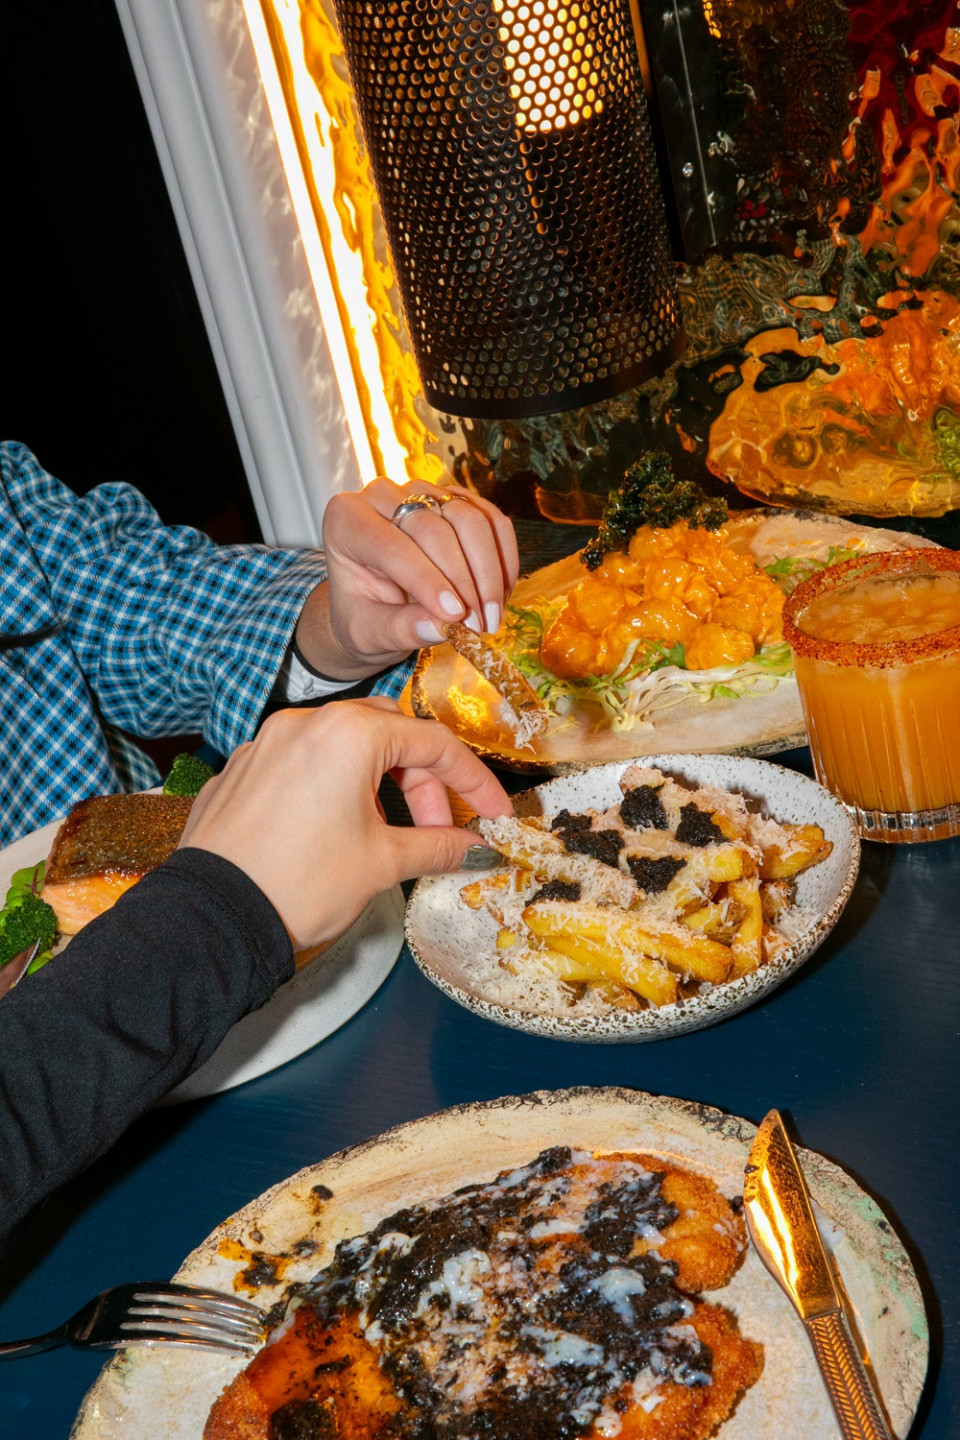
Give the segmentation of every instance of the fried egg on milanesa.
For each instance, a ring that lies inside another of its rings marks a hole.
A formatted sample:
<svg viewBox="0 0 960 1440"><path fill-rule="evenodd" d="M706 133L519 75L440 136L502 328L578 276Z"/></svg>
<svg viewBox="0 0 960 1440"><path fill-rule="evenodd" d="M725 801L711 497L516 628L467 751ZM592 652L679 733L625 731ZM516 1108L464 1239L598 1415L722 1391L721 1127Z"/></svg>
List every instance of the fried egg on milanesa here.
<svg viewBox="0 0 960 1440"><path fill-rule="evenodd" d="M530 1163L442 1198L395 1212L365 1234L338 1244L331 1264L306 1285L291 1287L283 1318L266 1346L216 1400L204 1430L204 1440L572 1440L583 1435L627 1440L707 1440L762 1371L762 1346L740 1336L728 1311L700 1299L697 1292L727 1284L747 1245L742 1220L709 1179L643 1154L594 1155L560 1146L544 1151Z"/></svg>

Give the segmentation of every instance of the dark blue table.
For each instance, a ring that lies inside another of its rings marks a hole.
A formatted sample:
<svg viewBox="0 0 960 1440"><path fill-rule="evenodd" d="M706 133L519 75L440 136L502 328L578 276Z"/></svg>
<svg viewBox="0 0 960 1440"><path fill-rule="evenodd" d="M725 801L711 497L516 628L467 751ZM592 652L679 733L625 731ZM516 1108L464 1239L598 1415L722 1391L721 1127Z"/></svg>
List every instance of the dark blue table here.
<svg viewBox="0 0 960 1440"><path fill-rule="evenodd" d="M0 1336L12 1338L49 1329L101 1288L127 1280L168 1276L219 1221L289 1173L390 1126L463 1101L580 1084L616 1084L710 1103L756 1122L775 1104L789 1113L800 1141L837 1161L877 1198L910 1249L925 1292L932 1334L931 1371L911 1440L954 1440L960 1431L960 1271L957 1236L958 1034L960 1027L960 839L919 847L866 846L856 890L835 932L789 983L754 1008L707 1031L650 1044L603 1047L536 1039L495 1026L459 1008L423 979L406 953L379 994L338 1033L278 1071L218 1098L148 1115L94 1168L50 1201L23 1227L1 1279ZM0 1433L8 1440L54 1440L64 1436L101 1362L93 1355L63 1350L0 1365ZM781 758L802 767L805 751Z"/></svg>

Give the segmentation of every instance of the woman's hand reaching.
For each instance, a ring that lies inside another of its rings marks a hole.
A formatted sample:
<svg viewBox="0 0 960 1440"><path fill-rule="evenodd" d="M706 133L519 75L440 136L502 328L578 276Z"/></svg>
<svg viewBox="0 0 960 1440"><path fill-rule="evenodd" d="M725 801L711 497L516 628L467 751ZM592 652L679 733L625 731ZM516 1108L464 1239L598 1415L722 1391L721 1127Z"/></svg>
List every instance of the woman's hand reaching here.
<svg viewBox="0 0 960 1440"><path fill-rule="evenodd" d="M329 578L308 597L297 627L296 641L306 661L323 674L341 680L359 679L400 661L417 648L443 640L441 625L459 619L479 632L498 630L506 601L517 579L519 564L513 525L495 506L463 488L407 484L402 487L378 478L360 492L334 495L324 514L323 535ZM391 519L400 505L415 496L436 499L439 507L418 509L396 523Z"/></svg>
<svg viewBox="0 0 960 1440"><path fill-rule="evenodd" d="M373 699L329 703L320 709L280 711L267 720L255 740L237 749L221 774L208 782L195 801L180 843L214 852L238 866L258 885L279 913L296 950L312 946L340 934L375 895L405 878L456 870L479 837L453 826L447 787L459 795L480 815L489 819L512 812L509 800L496 778L472 752L439 723L405 718L391 700ZM381 778L389 772L403 792L415 823L412 828L387 825L376 797Z"/></svg>

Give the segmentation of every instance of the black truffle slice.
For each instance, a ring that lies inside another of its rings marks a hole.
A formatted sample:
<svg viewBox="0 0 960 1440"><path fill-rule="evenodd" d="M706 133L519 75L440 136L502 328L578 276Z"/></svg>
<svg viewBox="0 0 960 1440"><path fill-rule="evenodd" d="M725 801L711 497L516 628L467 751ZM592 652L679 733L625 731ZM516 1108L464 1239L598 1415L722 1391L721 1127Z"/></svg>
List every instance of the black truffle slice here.
<svg viewBox="0 0 960 1440"><path fill-rule="evenodd" d="M560 833L563 843L568 853L588 855L613 868L619 869L618 857L624 843L623 836L619 831L610 829L595 831L569 831Z"/></svg>
<svg viewBox="0 0 960 1440"><path fill-rule="evenodd" d="M564 808L551 821L551 831L581 831L590 829L591 823L591 817L584 814L572 814Z"/></svg>
<svg viewBox="0 0 960 1440"><path fill-rule="evenodd" d="M710 815L692 802L681 808L681 818L676 831L676 840L700 849L710 844L725 842L727 838L714 822Z"/></svg>
<svg viewBox="0 0 960 1440"><path fill-rule="evenodd" d="M542 900L577 902L581 897L581 885L577 882L566 882L559 880L554 880L546 883L538 889L532 897L530 903L532 904Z"/></svg>
<svg viewBox="0 0 960 1440"><path fill-rule="evenodd" d="M639 889L647 894L658 894L664 891L675 877L686 866L686 861L681 858L666 856L655 858L653 857L627 857L627 864Z"/></svg>
<svg viewBox="0 0 960 1440"><path fill-rule="evenodd" d="M663 786L644 785L633 788L626 792L620 806L620 816L625 826L632 829L642 828L664 830L669 828L668 818L664 807L659 797L659 791Z"/></svg>

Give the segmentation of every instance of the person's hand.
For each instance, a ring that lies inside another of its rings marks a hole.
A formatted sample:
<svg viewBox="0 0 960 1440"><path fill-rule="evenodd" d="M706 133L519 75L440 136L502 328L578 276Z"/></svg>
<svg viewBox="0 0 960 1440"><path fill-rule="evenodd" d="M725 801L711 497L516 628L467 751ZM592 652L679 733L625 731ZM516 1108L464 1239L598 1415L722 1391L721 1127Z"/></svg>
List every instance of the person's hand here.
<svg viewBox="0 0 960 1440"><path fill-rule="evenodd" d="M329 578L307 600L297 626L296 641L304 657L317 671L337 679L358 679L403 659L414 649L442 641L441 625L460 619L479 632L499 629L505 601L517 579L519 564L513 525L495 506L463 488L410 483L402 486L378 478L360 492L334 495L327 504L322 526ZM400 526L391 519L401 502L419 494L443 499L442 510L422 509L403 518Z"/></svg>
<svg viewBox="0 0 960 1440"><path fill-rule="evenodd" d="M489 818L511 813L509 798L493 775L477 757L439 723L404 717L392 701L381 698L330 703L317 710L282 710L266 720L256 739L235 751L220 775L207 782L195 801L179 844L212 851L238 866L259 886L278 912L297 950L341 934L375 895L405 878L456 870L480 837L453 826L446 786L459 795L480 815ZM383 774L391 773L403 792L415 823L412 829L387 825L376 794Z"/></svg>

